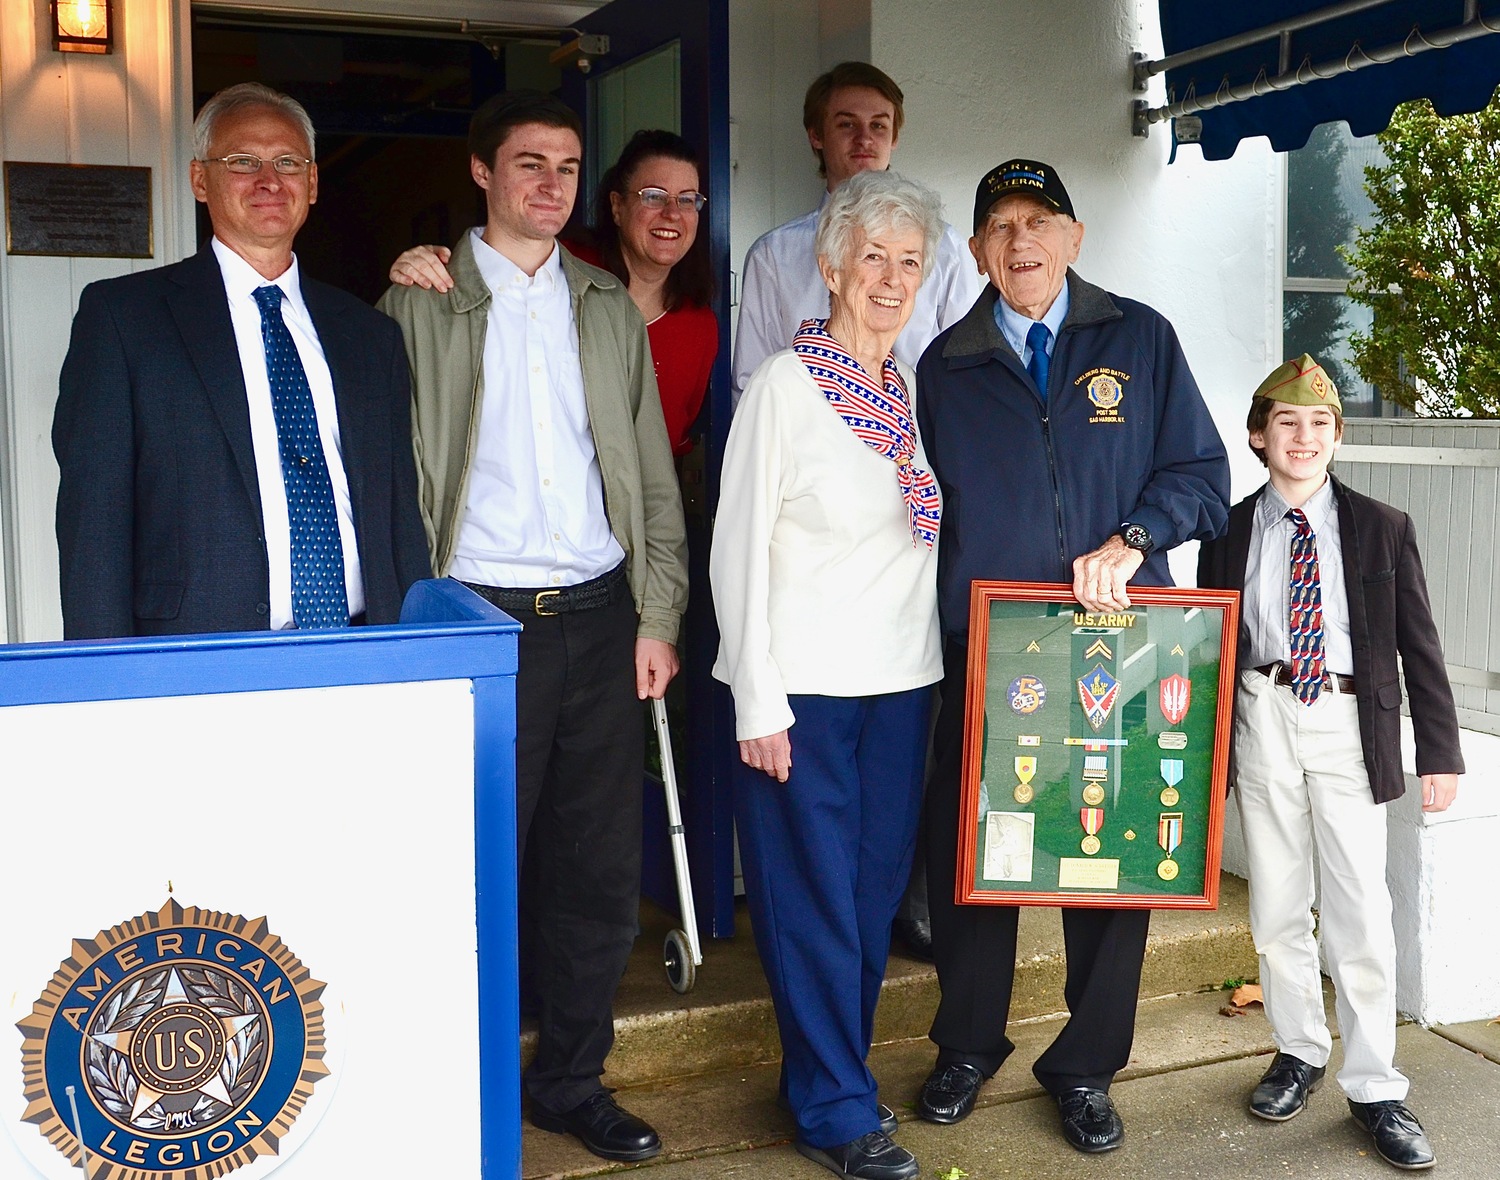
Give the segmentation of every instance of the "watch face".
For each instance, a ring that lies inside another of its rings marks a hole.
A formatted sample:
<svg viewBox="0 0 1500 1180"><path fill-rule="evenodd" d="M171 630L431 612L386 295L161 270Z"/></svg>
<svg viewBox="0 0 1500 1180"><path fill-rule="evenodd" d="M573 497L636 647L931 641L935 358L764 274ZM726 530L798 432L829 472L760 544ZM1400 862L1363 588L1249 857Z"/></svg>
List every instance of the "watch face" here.
<svg viewBox="0 0 1500 1180"><path fill-rule="evenodd" d="M1127 524L1121 528L1121 534L1125 544L1129 547L1143 551L1149 550L1151 546L1151 538L1147 529L1143 526L1136 524Z"/></svg>

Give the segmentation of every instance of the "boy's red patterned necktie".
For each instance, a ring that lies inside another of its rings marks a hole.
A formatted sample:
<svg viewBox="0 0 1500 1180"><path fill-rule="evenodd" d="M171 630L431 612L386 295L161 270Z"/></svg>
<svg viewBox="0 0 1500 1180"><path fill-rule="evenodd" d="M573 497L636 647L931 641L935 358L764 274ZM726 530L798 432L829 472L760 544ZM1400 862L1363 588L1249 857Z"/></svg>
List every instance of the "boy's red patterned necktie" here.
<svg viewBox="0 0 1500 1180"><path fill-rule="evenodd" d="M1294 508L1285 513L1296 529L1290 548L1290 608L1289 625L1291 686L1295 695L1305 704L1311 705L1317 698L1323 686L1325 675L1325 659L1322 603L1316 539L1305 514L1299 509Z"/></svg>

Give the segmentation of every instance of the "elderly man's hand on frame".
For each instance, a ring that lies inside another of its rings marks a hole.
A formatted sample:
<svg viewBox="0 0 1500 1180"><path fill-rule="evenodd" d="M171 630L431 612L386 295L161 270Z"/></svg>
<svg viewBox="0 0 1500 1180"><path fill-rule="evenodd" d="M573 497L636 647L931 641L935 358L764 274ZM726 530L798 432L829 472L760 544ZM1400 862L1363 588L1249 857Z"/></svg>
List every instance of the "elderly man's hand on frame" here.
<svg viewBox="0 0 1500 1180"><path fill-rule="evenodd" d="M739 742L741 760L753 769L759 769L783 783L788 780L791 767L791 749L788 729L770 735Z"/></svg>
<svg viewBox="0 0 1500 1180"><path fill-rule="evenodd" d="M1097 549L1075 559L1073 593L1086 610L1094 612L1108 612L1126 609L1131 605L1126 585L1144 561L1144 553L1126 545L1120 536L1114 535Z"/></svg>
<svg viewBox="0 0 1500 1180"><path fill-rule="evenodd" d="M388 276L392 283L405 286L417 285L424 289L445 293L453 287L453 280L446 266L451 256L451 250L445 246L419 245L404 251L393 263Z"/></svg>

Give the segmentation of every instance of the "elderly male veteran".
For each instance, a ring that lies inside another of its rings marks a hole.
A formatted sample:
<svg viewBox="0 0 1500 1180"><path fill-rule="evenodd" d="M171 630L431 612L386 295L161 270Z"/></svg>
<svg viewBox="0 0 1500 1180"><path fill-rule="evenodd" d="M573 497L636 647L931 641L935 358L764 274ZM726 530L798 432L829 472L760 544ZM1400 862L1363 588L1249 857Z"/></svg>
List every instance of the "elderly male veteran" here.
<svg viewBox="0 0 1500 1180"><path fill-rule="evenodd" d="M486 224L462 235L448 264L455 284L447 293L397 286L379 304L402 325L412 363L415 443L421 480L421 501L437 572L457 578L522 622L518 676L517 807L522 876L522 969L539 1005L539 1048L524 1077L535 1126L573 1134L604 1159L641 1160L661 1151L655 1130L617 1106L599 1081L613 1039L612 1002L638 926L644 731L638 699L661 697L679 665L674 647L687 594L684 522L644 324L623 283L560 248L556 240L574 207L581 156L581 128L572 110L547 95L516 91L494 97L477 110L469 127L470 175L485 194Z"/></svg>
<svg viewBox="0 0 1500 1180"><path fill-rule="evenodd" d="M930 1035L940 1051L920 1094L918 1113L930 1122L955 1123L970 1113L979 1089L1014 1049L1005 1032L1014 969L1018 910L1014 908L954 904L970 585L975 579L1069 582L1087 610L1115 611L1129 606L1127 583L1170 585L1167 551L1189 539L1214 537L1227 522L1227 456L1169 322L1150 308L1094 287L1070 271L1085 235L1065 188L1051 166L1014 159L990 171L977 186L971 251L991 284L964 319L934 340L916 371L921 432L945 501L938 580L946 668L935 745L936 770L928 792L929 869L934 941L942 998ZM1101 1152L1120 1146L1124 1130L1106 1090L1129 1056L1150 911L1067 908L1062 911L1067 957L1066 999L1071 1018L1032 1070L1059 1105L1064 1137L1080 1151Z"/></svg>
<svg viewBox="0 0 1500 1180"><path fill-rule="evenodd" d="M393 324L354 297L301 276L292 244L319 192L313 128L305 110L293 98L248 82L223 90L207 101L195 121L190 187L208 211L214 236L198 254L178 264L90 284L82 293L62 374L51 439L61 471L56 520L64 633L69 639L337 626L397 621L406 589L431 574L418 507L410 440L408 366L400 335Z"/></svg>

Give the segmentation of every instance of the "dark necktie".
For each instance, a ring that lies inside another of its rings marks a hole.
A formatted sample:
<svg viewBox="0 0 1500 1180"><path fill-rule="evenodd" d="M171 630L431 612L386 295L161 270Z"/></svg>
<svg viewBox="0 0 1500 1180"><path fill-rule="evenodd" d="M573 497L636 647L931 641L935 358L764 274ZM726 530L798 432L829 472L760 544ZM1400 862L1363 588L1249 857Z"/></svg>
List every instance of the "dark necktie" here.
<svg viewBox="0 0 1500 1180"><path fill-rule="evenodd" d="M283 291L276 285L259 287L253 294L261 313L262 335L286 495L290 529L293 620L298 629L322 629L346 626L349 620L342 549L335 503L308 380L294 342L284 322L281 309Z"/></svg>
<svg viewBox="0 0 1500 1180"><path fill-rule="evenodd" d="M1031 351L1031 355L1027 370L1045 401L1047 397L1050 360L1047 349L1052 333L1043 323L1033 323L1027 334L1026 342Z"/></svg>
<svg viewBox="0 0 1500 1180"><path fill-rule="evenodd" d="M1290 613L1289 617L1290 665L1293 693L1305 704L1313 704L1322 689L1325 673L1324 627L1316 538L1304 513L1294 507L1285 514L1296 530L1290 545Z"/></svg>

